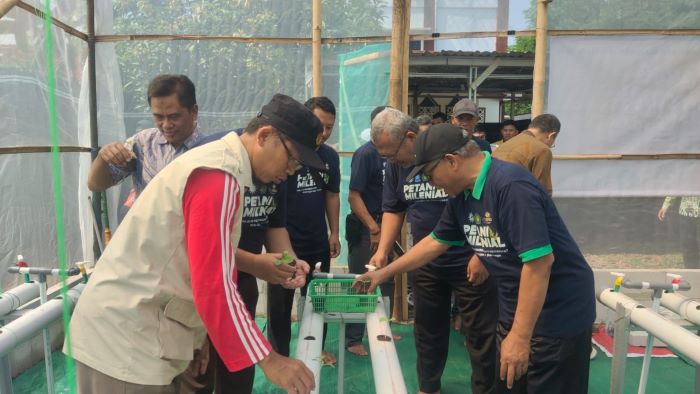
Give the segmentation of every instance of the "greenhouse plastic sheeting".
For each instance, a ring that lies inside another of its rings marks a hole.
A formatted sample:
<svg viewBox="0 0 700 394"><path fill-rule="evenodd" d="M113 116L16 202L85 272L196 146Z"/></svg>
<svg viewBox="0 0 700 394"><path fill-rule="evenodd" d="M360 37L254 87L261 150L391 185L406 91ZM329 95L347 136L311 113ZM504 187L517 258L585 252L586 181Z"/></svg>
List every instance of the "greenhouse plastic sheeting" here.
<svg viewBox="0 0 700 394"><path fill-rule="evenodd" d="M700 40L693 36L623 36L619 37L554 37L550 39L550 51L547 111L558 116L562 123L562 131L557 139L553 154L668 154L677 153L700 154L700 135L695 114L700 106L700 74L695 66L700 58ZM645 160L627 161L605 160L555 161L553 168L554 195L559 196L639 196L700 195L700 160Z"/></svg>

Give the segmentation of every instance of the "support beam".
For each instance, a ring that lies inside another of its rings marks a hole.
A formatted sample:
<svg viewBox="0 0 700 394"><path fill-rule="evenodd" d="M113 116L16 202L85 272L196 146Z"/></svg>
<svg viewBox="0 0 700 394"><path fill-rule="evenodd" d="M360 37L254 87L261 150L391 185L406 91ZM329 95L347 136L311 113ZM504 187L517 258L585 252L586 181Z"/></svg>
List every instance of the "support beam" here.
<svg viewBox="0 0 700 394"><path fill-rule="evenodd" d="M312 7L312 72L313 94L314 97L323 96L322 66L322 48L321 44L322 26L322 5L321 0L313 0Z"/></svg>
<svg viewBox="0 0 700 394"><path fill-rule="evenodd" d="M410 0L393 0L391 47L391 65L390 80L389 105L395 108L401 109L408 104L403 102L404 93L403 88L404 85L403 80L407 75L404 76L404 64L405 55L408 50L408 39L409 27L406 22L410 17Z"/></svg>
<svg viewBox="0 0 700 394"><path fill-rule="evenodd" d="M84 41L87 41L87 35L84 33L55 18L53 16L49 18L52 24L57 27L61 29L67 33ZM44 12L20 0L16 2L17 7L25 10L37 16L42 19L46 19L46 16Z"/></svg>
<svg viewBox="0 0 700 394"><path fill-rule="evenodd" d="M488 78L489 78L496 69L500 64L500 59L496 58L491 65L489 65L485 71L475 79L471 85L471 88L475 90Z"/></svg>
<svg viewBox="0 0 700 394"><path fill-rule="evenodd" d="M19 3L19 0L0 0L0 19L10 11L13 7Z"/></svg>
<svg viewBox="0 0 700 394"><path fill-rule="evenodd" d="M537 0L536 42L535 47L535 60L533 74L533 96L531 114L533 118L543 113L544 109L546 61L547 57L547 45L548 39L547 35L548 15L548 3L552 0Z"/></svg>

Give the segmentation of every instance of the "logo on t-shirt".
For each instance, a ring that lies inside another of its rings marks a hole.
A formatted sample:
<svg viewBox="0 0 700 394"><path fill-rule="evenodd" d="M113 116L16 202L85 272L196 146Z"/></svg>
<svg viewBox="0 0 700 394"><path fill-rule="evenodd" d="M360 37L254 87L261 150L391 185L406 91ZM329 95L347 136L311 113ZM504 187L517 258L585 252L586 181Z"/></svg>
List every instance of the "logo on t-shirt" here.
<svg viewBox="0 0 700 394"><path fill-rule="evenodd" d="M435 187L422 178L421 174L419 174L403 185L403 190L406 201L414 202L423 201L446 201L448 196L443 189Z"/></svg>
<svg viewBox="0 0 700 394"><path fill-rule="evenodd" d="M297 175L297 193L304 194L308 194L322 191L324 186L329 184L330 179L329 174L329 166L326 162L325 165L326 171L316 171L316 173L311 173L314 171L307 168L305 172L299 172ZM324 184L318 185L317 180L319 180Z"/></svg>
<svg viewBox="0 0 700 394"><path fill-rule="evenodd" d="M275 212L277 205L275 197L277 190L276 185L255 185L245 191L244 200L243 223L252 226L259 226L264 224L268 221L268 216Z"/></svg>
<svg viewBox="0 0 700 394"><path fill-rule="evenodd" d="M470 212L468 215L469 224L463 225L463 231L468 243L479 256L500 256L508 251L506 244L502 241L500 236L497 231L492 228L491 224L493 220L490 212L486 211L483 215L483 218L480 214Z"/></svg>

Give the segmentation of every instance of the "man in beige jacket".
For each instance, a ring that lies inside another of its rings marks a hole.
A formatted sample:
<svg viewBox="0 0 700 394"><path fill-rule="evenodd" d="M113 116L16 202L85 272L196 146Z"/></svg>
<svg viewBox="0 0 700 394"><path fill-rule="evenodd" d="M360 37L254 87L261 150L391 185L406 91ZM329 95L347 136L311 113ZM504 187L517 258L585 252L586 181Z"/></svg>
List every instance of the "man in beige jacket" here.
<svg viewBox="0 0 700 394"><path fill-rule="evenodd" d="M317 135L323 130L320 122L307 108L288 96L276 95L254 120L258 126L240 136L232 132L222 139L191 150L179 157L154 177L134 204L98 263L77 305L70 323L72 353L77 362L78 389L80 393L177 393L181 375L207 333L229 371L236 371L258 363L270 381L289 392L308 393L314 388L314 376L301 362L284 357L274 352L246 310L236 288L237 264L235 252L241 233L242 201L244 189L253 185L253 177L264 183L281 183L301 165L319 168L323 163L314 151Z"/></svg>

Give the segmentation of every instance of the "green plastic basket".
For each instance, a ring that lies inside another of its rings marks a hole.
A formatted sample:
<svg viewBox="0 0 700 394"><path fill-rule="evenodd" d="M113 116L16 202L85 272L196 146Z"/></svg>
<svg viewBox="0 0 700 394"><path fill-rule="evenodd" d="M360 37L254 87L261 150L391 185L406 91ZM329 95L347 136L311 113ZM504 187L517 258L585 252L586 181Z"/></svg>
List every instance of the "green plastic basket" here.
<svg viewBox="0 0 700 394"><path fill-rule="evenodd" d="M356 312L360 313L375 312L377 301L381 294L378 287L374 291L368 294L357 294L356 289L352 287L353 279L316 279L310 282L308 290L308 294L313 305L314 312Z"/></svg>

